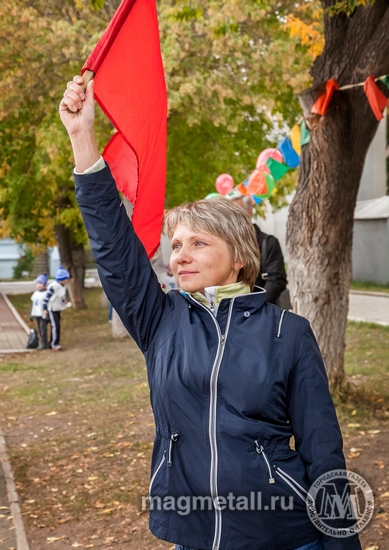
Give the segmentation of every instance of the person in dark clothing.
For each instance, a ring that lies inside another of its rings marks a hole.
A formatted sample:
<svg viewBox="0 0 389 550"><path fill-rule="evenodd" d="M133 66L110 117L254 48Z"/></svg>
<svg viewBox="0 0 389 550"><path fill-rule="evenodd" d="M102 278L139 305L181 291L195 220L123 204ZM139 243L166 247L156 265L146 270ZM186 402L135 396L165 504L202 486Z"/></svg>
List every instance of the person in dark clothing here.
<svg viewBox="0 0 389 550"><path fill-rule="evenodd" d="M94 111L93 80L83 92L81 77L77 76L68 85L60 106L61 119L68 131L74 153L76 194L105 293L130 334L145 356L155 424L155 434L150 485L143 505L150 504L150 529L157 538L173 543L180 550L362 550L357 535L352 529L355 520L339 513L339 528L348 538L337 538L317 528L315 502L309 491L315 480L329 475L337 495L348 497L346 477L333 482L333 470L345 470L342 439L320 351L308 320L265 302L265 291L251 292L259 270L259 250L250 217L238 206L222 198L199 201L170 209L165 216L166 233L171 243L170 265L178 288L165 293L162 288L122 203L109 167L99 153L94 132ZM293 435L295 444L289 445Z"/></svg>
<svg viewBox="0 0 389 550"><path fill-rule="evenodd" d="M260 252L260 271L254 285L266 289L266 301L270 303L276 304L278 299L287 286L287 279L284 260L281 248L278 239L272 235L268 235L261 230L258 225L253 223ZM239 191L235 190L227 197L240 206L252 217L252 206L251 199L242 195Z"/></svg>

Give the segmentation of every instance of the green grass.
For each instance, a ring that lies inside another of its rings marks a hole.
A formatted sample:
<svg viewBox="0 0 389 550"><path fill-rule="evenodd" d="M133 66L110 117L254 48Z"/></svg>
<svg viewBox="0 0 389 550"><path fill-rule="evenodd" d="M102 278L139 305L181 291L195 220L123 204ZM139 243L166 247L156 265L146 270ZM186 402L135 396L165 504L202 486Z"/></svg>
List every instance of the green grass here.
<svg viewBox="0 0 389 550"><path fill-rule="evenodd" d="M333 395L344 433L348 432L348 428L368 428L377 427L380 423L388 421L389 415L389 327L369 323L355 322L348 322L346 336L345 370L347 377L345 385L333 391Z"/></svg>
<svg viewBox="0 0 389 550"><path fill-rule="evenodd" d="M375 292L389 292L389 281L386 285L382 285L377 283L366 281L352 281L350 285L350 289L353 290L357 290Z"/></svg>

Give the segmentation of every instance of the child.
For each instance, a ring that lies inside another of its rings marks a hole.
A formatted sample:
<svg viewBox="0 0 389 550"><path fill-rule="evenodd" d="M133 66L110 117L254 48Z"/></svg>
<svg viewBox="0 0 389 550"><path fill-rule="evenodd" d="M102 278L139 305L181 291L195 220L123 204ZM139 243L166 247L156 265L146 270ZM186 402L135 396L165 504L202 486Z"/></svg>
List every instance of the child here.
<svg viewBox="0 0 389 550"><path fill-rule="evenodd" d="M42 274L37 277L35 281L37 289L31 296L32 306L31 304L30 319L31 321L36 319L37 323L39 339L39 345L37 349L40 350L48 349L47 332L47 325L48 321L47 316L43 316L43 302L46 295L47 278L47 274Z"/></svg>
<svg viewBox="0 0 389 550"><path fill-rule="evenodd" d="M65 287L70 278L69 272L61 266L60 266L56 274L56 280L50 283L49 283L46 294L43 301L43 315L49 317L51 326L51 349L57 351L61 349L60 342L60 321L61 311L71 306L71 302L67 303L66 296L66 289Z"/></svg>

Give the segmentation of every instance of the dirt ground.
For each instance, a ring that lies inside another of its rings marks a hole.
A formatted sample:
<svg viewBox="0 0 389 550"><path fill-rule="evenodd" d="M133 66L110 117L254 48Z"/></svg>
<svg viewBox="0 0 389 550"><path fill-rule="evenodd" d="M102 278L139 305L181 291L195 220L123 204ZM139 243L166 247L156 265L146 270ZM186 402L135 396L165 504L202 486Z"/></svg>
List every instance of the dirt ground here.
<svg viewBox="0 0 389 550"><path fill-rule="evenodd" d="M82 548L114 548L118 550L129 550L174 548L172 544L159 541L148 531L148 513L141 508L141 500L148 492L150 460L154 430L143 357L130 338L118 341L111 338L106 311L99 308L97 291L88 293L89 310L82 312L73 312L63 320L63 352L45 351L24 356L0 356L0 420L7 439L31 550ZM353 424L349 418L344 420L345 450L349 469L362 475L373 488L376 503L374 517L361 536L364 550L389 550L389 428L387 420ZM18 305L21 312L27 313L23 300Z"/></svg>
<svg viewBox="0 0 389 550"><path fill-rule="evenodd" d="M375 511L372 519L368 526L360 533L360 537L362 544L363 550L389 550L389 430L386 425L379 433L369 433L369 430L360 432L357 436L347 438L345 442L345 451L348 469L361 475L369 484L373 491L375 502ZM375 432L378 430L370 430L370 432Z"/></svg>

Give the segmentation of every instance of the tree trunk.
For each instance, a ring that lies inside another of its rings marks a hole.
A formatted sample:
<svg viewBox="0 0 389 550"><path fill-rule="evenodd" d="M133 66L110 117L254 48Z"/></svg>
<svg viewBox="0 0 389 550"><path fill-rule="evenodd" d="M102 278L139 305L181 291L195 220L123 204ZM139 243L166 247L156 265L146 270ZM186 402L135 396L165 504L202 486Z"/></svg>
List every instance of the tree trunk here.
<svg viewBox="0 0 389 550"><path fill-rule="evenodd" d="M109 308L110 304L108 299L103 289L100 301L100 306L103 308Z"/></svg>
<svg viewBox="0 0 389 550"><path fill-rule="evenodd" d="M71 242L71 251L74 268L77 275L77 277L81 284L81 288L84 289L85 269L85 252L83 244Z"/></svg>
<svg viewBox="0 0 389 550"><path fill-rule="evenodd" d="M47 252L46 248L44 252L39 254L34 257L34 263L32 272L29 274L33 277L37 277L39 275L44 273L49 274L49 265Z"/></svg>
<svg viewBox="0 0 389 550"><path fill-rule="evenodd" d="M309 319L322 352L328 375L335 384L342 381L344 374L345 331L347 322L349 285L352 274L351 260L354 210L366 152L373 135L371 124L361 126L359 134L362 139L356 140L356 136L349 135L349 140L344 135L344 124L340 124L339 118L332 118L328 115L320 120L318 127L312 132L310 145L303 148L301 169L298 188L290 209L287 227L288 265L288 276L293 308L295 312Z"/></svg>
<svg viewBox="0 0 389 550"><path fill-rule="evenodd" d="M55 226L55 230L62 266L69 271L71 278L69 282L69 291L73 307L79 309L83 309L87 308L83 295L83 291L85 266L81 266L83 254L80 253L79 246L78 244L72 242L68 229L64 225L60 224ZM74 257L73 254L73 248L74 250Z"/></svg>
<svg viewBox="0 0 389 550"><path fill-rule="evenodd" d="M301 165L298 188L290 209L287 227L288 267L288 276L293 308L295 312L309 318L321 349L329 378L333 384L341 383L344 377L345 330L347 321L349 285L352 273L351 260L354 209L366 153L377 129L378 123L370 107L362 86L335 93L325 116L312 115L305 121L311 132L311 142L302 148ZM333 78L337 79L339 86L362 82L371 74L377 77L389 73L389 3L385 0L376 0L374 6L358 8L351 18L343 14L332 17L325 15L325 34L326 42L323 54L316 59L311 71L314 78L314 86ZM323 7L327 7L333 2L324 0ZM382 90L388 96L388 90L380 84Z"/></svg>
<svg viewBox="0 0 389 550"><path fill-rule="evenodd" d="M112 319L111 323L112 327L112 337L115 338L121 338L128 337L129 335L127 331L115 310L113 310L112 313Z"/></svg>

